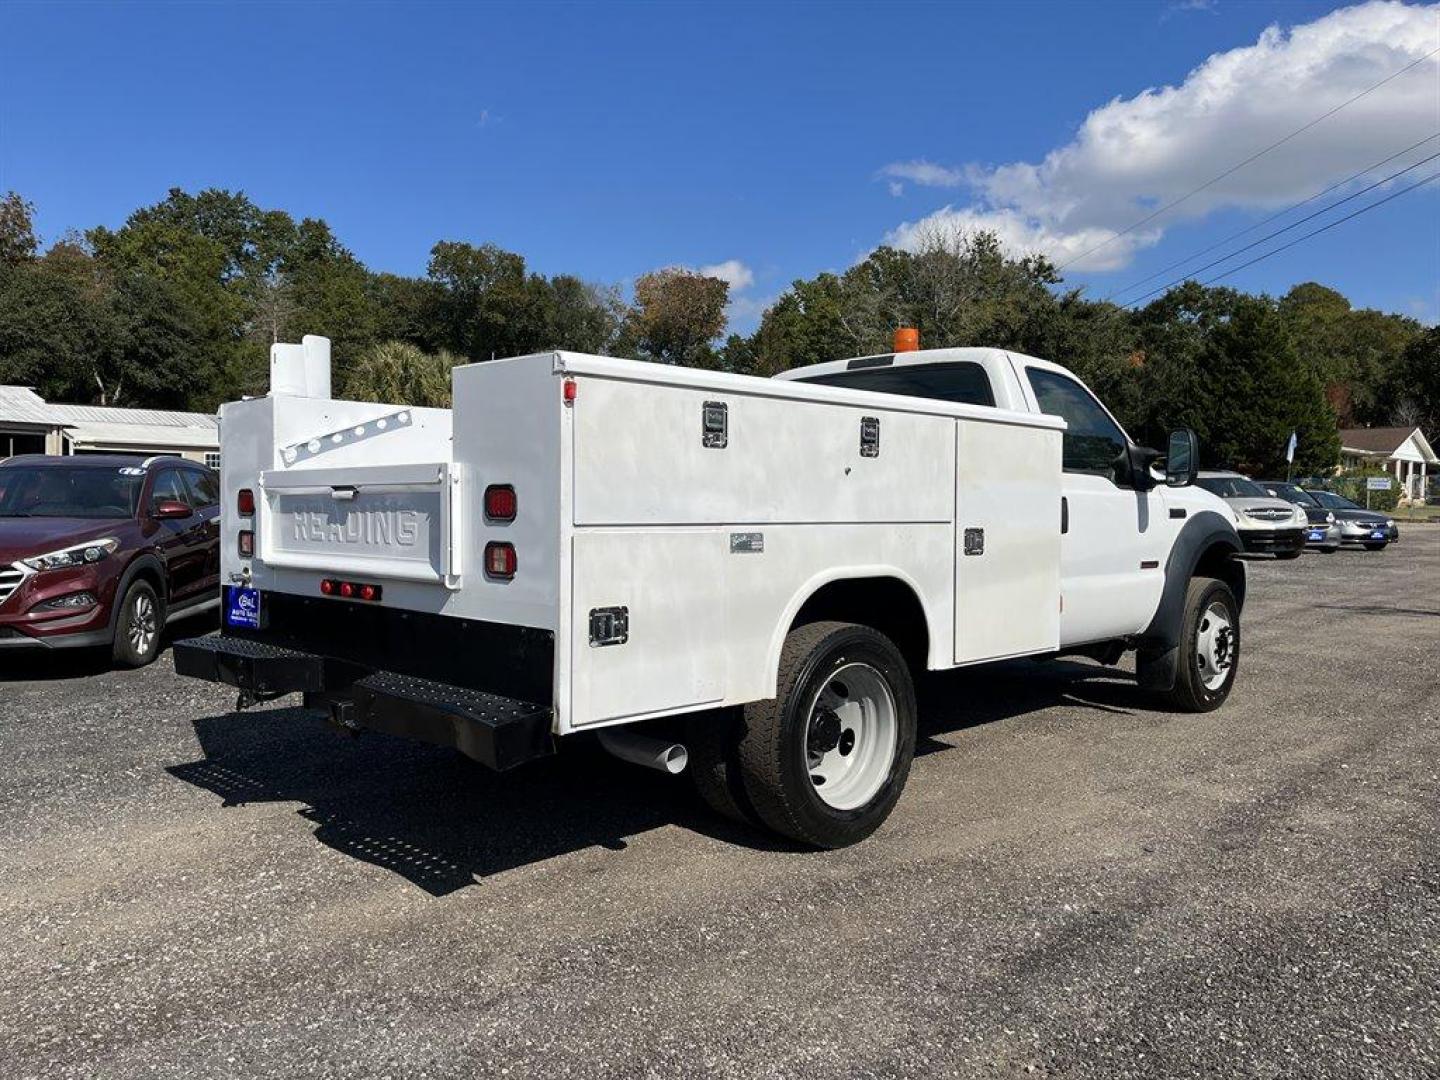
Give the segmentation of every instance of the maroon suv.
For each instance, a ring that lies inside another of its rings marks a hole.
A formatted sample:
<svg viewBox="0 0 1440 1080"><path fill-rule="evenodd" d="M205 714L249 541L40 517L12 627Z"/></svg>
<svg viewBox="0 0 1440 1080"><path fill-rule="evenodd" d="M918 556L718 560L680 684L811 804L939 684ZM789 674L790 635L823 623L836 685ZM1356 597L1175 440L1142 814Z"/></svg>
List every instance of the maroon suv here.
<svg viewBox="0 0 1440 1080"><path fill-rule="evenodd" d="M9 649L110 646L117 662L131 667L147 664L159 653L161 633L167 620L219 604L219 482L213 469L175 457L71 456L24 455L0 462L0 655Z"/></svg>

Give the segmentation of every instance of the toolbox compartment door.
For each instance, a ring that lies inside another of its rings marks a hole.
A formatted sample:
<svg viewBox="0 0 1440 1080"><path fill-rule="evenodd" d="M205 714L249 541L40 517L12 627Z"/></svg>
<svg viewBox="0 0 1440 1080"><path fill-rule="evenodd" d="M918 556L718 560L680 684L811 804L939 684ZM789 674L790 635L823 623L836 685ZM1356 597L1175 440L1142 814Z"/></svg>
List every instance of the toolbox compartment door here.
<svg viewBox="0 0 1440 1080"><path fill-rule="evenodd" d="M1061 429L962 420L956 427L956 538L955 663L961 664L1055 650L1059 642L1060 610L1060 556L1062 513Z"/></svg>
<svg viewBox="0 0 1440 1080"><path fill-rule="evenodd" d="M265 471L259 480L264 497L256 527L257 560L270 567L308 570L363 579L390 579L458 586L461 573L458 503L459 473L447 462Z"/></svg>
<svg viewBox="0 0 1440 1080"><path fill-rule="evenodd" d="M579 530L573 537L574 567L572 634L572 726L579 726L641 715L700 707L720 701L724 678L724 585L727 533L714 530L658 529ZM620 617L623 608L624 630L610 634L612 643L592 642L592 617Z"/></svg>

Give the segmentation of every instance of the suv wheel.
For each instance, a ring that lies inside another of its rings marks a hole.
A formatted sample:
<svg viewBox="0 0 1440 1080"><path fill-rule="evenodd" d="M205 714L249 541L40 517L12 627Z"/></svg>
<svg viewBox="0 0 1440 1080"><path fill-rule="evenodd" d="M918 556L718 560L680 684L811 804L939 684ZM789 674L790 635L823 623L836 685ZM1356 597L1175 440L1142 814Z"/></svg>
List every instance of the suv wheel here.
<svg viewBox="0 0 1440 1080"><path fill-rule="evenodd" d="M147 581L137 580L130 585L122 598L116 624L113 652L116 663L128 667L142 667L153 661L159 653L164 622L163 608L154 588Z"/></svg>

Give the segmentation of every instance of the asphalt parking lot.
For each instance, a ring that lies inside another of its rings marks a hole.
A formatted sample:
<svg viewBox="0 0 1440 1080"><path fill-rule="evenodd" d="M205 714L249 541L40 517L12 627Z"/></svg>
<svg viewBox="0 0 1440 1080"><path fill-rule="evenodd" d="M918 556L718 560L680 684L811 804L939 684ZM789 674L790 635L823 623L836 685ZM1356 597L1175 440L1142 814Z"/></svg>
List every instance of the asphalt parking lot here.
<svg viewBox="0 0 1440 1080"><path fill-rule="evenodd" d="M681 783L582 749L503 778L444 751L376 736L348 739L292 707L232 713L233 694L174 675L168 656L140 673L0 659L0 1059L5 1077L441 1077L680 1076L1432 1077L1440 1075L1440 528L1412 527L1397 548L1252 564L1241 676L1226 708L1200 718L1153 712L1123 675L1085 663L1031 664L926 678L921 753L896 816L865 845L831 854L788 851L709 817Z"/></svg>

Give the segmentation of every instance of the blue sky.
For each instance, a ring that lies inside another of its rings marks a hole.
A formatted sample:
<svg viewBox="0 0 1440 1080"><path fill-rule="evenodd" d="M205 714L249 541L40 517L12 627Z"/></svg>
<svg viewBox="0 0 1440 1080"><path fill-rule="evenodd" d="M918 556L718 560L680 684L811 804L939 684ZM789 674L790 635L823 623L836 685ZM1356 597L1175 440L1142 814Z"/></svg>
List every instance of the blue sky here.
<svg viewBox="0 0 1440 1080"><path fill-rule="evenodd" d="M1047 250L1062 262L1440 44L1440 7L1376 3L1346 10L1320 3L929 4L125 5L5 3L0 9L0 184L34 201L46 240L73 226L114 225L173 186L242 188L261 205L324 218L371 268L420 274L435 240L491 241L524 255L533 268L622 284L659 265L722 266L737 286L734 322L744 330L793 278L844 267L885 240L905 244L934 229L996 227L1016 250ZM1101 297L1440 129L1440 56L1430 60L1148 227L1115 240L1067 270L1067 279ZM1339 287L1358 304L1440 318L1440 181L1229 279L1244 288L1277 292L1310 278ZM1388 167L1396 169L1440 150L1439 139ZM1405 175L1415 181L1440 168L1439 160Z"/></svg>

